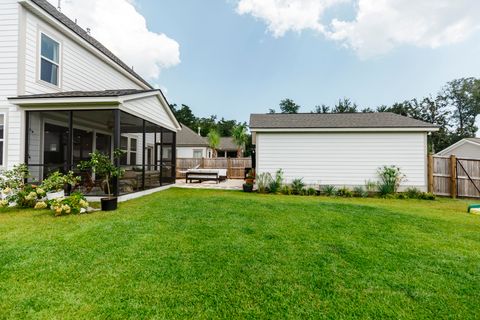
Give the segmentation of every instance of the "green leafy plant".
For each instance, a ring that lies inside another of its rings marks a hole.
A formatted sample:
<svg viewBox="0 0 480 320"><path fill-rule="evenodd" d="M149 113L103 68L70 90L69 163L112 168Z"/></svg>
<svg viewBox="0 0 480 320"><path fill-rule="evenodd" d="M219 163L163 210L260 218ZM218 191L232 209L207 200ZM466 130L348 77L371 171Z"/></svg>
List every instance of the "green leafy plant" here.
<svg viewBox="0 0 480 320"><path fill-rule="evenodd" d="M436 197L433 193L423 192L420 197L420 199L425 200L435 200L436 198Z"/></svg>
<svg viewBox="0 0 480 320"><path fill-rule="evenodd" d="M336 190L335 186L331 185L324 185L321 190L323 194L330 197L335 196L337 191Z"/></svg>
<svg viewBox="0 0 480 320"><path fill-rule="evenodd" d="M340 197L353 197L353 194L351 190L346 187L343 187L338 189L336 195Z"/></svg>
<svg viewBox="0 0 480 320"><path fill-rule="evenodd" d="M290 186L288 185L283 185L280 190L280 192L284 195L290 195L292 194L292 190Z"/></svg>
<svg viewBox="0 0 480 320"><path fill-rule="evenodd" d="M25 185L25 180L30 177L28 166L25 164L15 165L12 169L2 171L0 175L0 188L5 192L3 193L8 194L14 190L23 189Z"/></svg>
<svg viewBox="0 0 480 320"><path fill-rule="evenodd" d="M317 194L317 190L315 188L311 187L310 187L306 189L306 195L311 196L315 196Z"/></svg>
<svg viewBox="0 0 480 320"><path fill-rule="evenodd" d="M274 193L274 194L279 192L283 184L283 173L282 169L280 169L276 171L275 176L270 182L268 186L268 190L270 193Z"/></svg>
<svg viewBox="0 0 480 320"><path fill-rule="evenodd" d="M47 178L42 181L41 187L47 192L55 192L63 190L65 187L65 185L69 185L73 187L79 183L81 179L80 177L75 175L73 171L70 171L65 175L58 171L56 171L48 176Z"/></svg>
<svg viewBox="0 0 480 320"><path fill-rule="evenodd" d="M34 208L39 200L43 199L45 195L44 190L33 185L27 184L22 188L6 198L7 203L20 208Z"/></svg>
<svg viewBox="0 0 480 320"><path fill-rule="evenodd" d="M107 187L107 195L110 196L112 195L110 185L112 177L118 177L123 176L124 170L120 168L115 166L112 162L109 155L96 151L90 154L90 159L86 161L83 161L78 165L79 169L84 170L91 169L93 173L102 177ZM124 152L120 150L116 150L114 153L114 159L117 159L121 157Z"/></svg>
<svg viewBox="0 0 480 320"><path fill-rule="evenodd" d="M302 195L303 191L303 190L305 187L305 183L303 182L303 178L297 178L293 180L291 184L292 192L293 194L298 195Z"/></svg>
<svg viewBox="0 0 480 320"><path fill-rule="evenodd" d="M384 166L379 168L377 172L380 180L378 184L378 189L381 196L384 196L388 194L395 194L397 191L401 183L405 180L405 176L398 167L394 166Z"/></svg>
<svg viewBox="0 0 480 320"><path fill-rule="evenodd" d="M411 187L407 189L406 189L404 193L407 198L414 199L419 199L421 196L423 192L416 188Z"/></svg>
<svg viewBox="0 0 480 320"><path fill-rule="evenodd" d="M234 142L237 147L237 157L241 157L242 155L242 149L244 148L248 141L248 137L247 128L245 124L238 124L233 127L232 132L232 138Z"/></svg>
<svg viewBox="0 0 480 320"><path fill-rule="evenodd" d="M217 156L217 150L220 144L220 136L219 132L215 129L211 129L207 135L207 139L209 147L213 150L213 157L216 158Z"/></svg>
<svg viewBox="0 0 480 320"><path fill-rule="evenodd" d="M356 186L353 190L353 195L356 197L360 197L364 198L368 197L369 193L365 189L363 186Z"/></svg>
<svg viewBox="0 0 480 320"><path fill-rule="evenodd" d="M259 193L266 193L268 192L268 188L273 179L270 173L262 173L258 175L257 174L256 181L257 189Z"/></svg>

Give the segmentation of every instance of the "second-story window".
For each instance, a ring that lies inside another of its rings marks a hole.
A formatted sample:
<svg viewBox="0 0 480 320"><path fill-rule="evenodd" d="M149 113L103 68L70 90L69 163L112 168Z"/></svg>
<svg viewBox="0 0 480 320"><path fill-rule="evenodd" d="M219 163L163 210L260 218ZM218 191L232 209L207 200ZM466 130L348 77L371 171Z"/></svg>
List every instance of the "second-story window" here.
<svg viewBox="0 0 480 320"><path fill-rule="evenodd" d="M59 43L42 33L41 36L41 50L40 73L40 79L51 84L58 86L59 82L59 47Z"/></svg>

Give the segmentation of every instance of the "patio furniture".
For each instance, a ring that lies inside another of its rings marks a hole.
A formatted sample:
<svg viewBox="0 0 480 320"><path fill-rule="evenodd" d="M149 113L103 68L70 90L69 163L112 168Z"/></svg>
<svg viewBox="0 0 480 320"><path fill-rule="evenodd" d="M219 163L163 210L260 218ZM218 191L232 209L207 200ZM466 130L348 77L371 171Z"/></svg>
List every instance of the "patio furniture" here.
<svg viewBox="0 0 480 320"><path fill-rule="evenodd" d="M200 183L204 181L215 181L218 183L227 179L227 174L226 169L189 169L186 173L186 183L194 181L194 180Z"/></svg>

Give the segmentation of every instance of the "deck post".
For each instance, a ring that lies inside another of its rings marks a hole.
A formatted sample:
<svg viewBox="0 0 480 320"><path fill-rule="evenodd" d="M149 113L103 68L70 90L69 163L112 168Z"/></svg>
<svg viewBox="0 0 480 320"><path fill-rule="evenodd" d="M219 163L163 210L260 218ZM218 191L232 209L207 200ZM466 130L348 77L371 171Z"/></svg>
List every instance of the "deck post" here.
<svg viewBox="0 0 480 320"><path fill-rule="evenodd" d="M451 155L450 160L450 172L451 176L450 177L451 181L450 186L451 187L450 190L451 197L455 199L457 196L457 160L455 155Z"/></svg>

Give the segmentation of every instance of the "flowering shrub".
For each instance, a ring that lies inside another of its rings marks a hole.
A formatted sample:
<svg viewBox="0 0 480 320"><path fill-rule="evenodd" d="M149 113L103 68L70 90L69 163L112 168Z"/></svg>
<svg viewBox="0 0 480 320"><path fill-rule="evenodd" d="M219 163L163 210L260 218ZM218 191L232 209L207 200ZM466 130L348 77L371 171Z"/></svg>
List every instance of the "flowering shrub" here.
<svg viewBox="0 0 480 320"><path fill-rule="evenodd" d="M86 213L89 205L82 193L75 192L70 196L65 198L57 199L50 201L50 207L52 211L54 211L55 215L58 216L72 214L77 214Z"/></svg>
<svg viewBox="0 0 480 320"><path fill-rule="evenodd" d="M45 195L45 191L41 188L36 187L38 186L32 185L24 185L23 188L14 193L7 197L6 201L10 204L14 205L21 208L34 208L38 200L42 200ZM5 194L5 188L4 191Z"/></svg>

